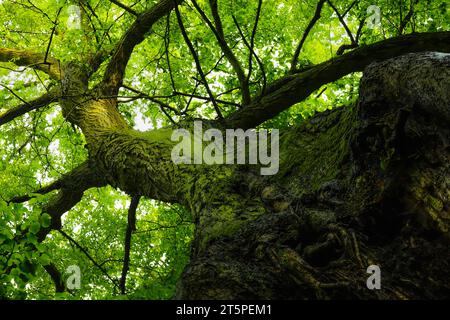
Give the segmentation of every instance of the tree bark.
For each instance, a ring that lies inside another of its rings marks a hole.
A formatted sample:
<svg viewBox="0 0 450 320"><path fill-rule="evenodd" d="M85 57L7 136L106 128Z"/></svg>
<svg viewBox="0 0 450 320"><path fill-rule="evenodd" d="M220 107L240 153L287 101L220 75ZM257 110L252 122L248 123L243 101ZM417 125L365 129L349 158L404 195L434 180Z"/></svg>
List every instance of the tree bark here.
<svg viewBox="0 0 450 320"><path fill-rule="evenodd" d="M366 69L361 84L359 102L353 106L340 108L317 115L309 121L284 133L281 138L281 172L270 178L262 178L252 169L237 169L221 182L214 180L203 183L208 177L200 173L195 184L195 205L192 209L197 221L196 235L192 248L192 256L179 284L175 299L385 299L450 298L450 283L449 227L450 223L450 128L450 56L438 52L407 55L371 65ZM382 276L382 290L369 290L366 285L367 266L380 265Z"/></svg>
<svg viewBox="0 0 450 320"><path fill-rule="evenodd" d="M181 299L392 299L437 298L450 297L449 241L450 211L450 128L450 54L428 53L406 55L367 66L361 82L359 102L352 106L343 107L319 114L308 121L283 132L280 138L280 171L274 177L260 176L258 166L218 165L175 165L170 156L175 143L170 139L173 127L141 133L131 129L118 112L115 99L95 98L95 91L87 90L88 70L74 63L65 66L62 91L61 106L67 120L81 128L86 138L89 160L86 170L81 170L84 183L78 193L72 195L68 189L65 194L71 199L57 198L52 215L54 228L58 228L57 218L79 200L84 190L92 186L109 184L130 194L184 205L192 212L196 226L190 262L179 283L175 297ZM382 271L382 290L369 290L366 286L368 265L379 265ZM91 172L95 172L94 179L85 179ZM48 230L44 230L40 237L44 237Z"/></svg>
<svg viewBox="0 0 450 320"><path fill-rule="evenodd" d="M170 157L174 143L170 138L173 127L142 133L130 129L118 112L114 100L94 99L85 102L87 91L85 72L75 64L67 67L64 74L70 78L62 92L69 92L70 100L62 100L62 107L67 119L81 128L86 138L91 164L107 183L132 195L141 195L160 200L180 203L190 209L196 224L195 238L192 245L191 261L181 279L175 297L183 299L310 299L357 298L398 299L450 297L449 275L450 177L449 131L450 109L450 55L439 53L423 53L408 55L369 65L361 82L359 102L353 106L344 107L320 114L310 120L283 133L280 139L280 172L272 177L260 176L257 166L217 165L175 165ZM368 265L379 265L382 271L382 290L369 290L366 286Z"/></svg>
<svg viewBox="0 0 450 320"><path fill-rule="evenodd" d="M292 299L375 298L380 299L437 298L450 297L450 257L448 248L450 219L450 128L450 54L428 53L406 55L369 65L361 82L359 102L352 106L343 107L319 114L310 120L283 132L280 138L280 171L273 177L260 176L258 166L218 165L175 165L170 156L175 143L170 139L173 127L141 133L131 129L118 111L116 98L101 98L105 92L114 94L120 85L124 66L120 64L109 64L114 83L110 86L102 86L89 90L88 82L91 72L84 64L73 62L63 66L60 104L65 118L81 129L86 139L89 160L64 178L65 182L60 191L44 210L52 215L52 225L39 233L39 239L43 240L51 228L58 229L60 216L78 202L87 188L108 184L135 196L142 196L183 205L191 211L196 225L190 262L182 276L175 297L183 299ZM312 87L300 88L299 84L312 73L308 71L304 76L292 76L276 90L267 92L270 101L281 101L286 88L289 102L295 96L302 98ZM382 272L382 290L369 290L366 286L367 266L380 265ZM316 76L319 82L331 81L341 73L334 74L340 63L351 64L348 56L325 65L333 67L328 76ZM242 114L239 110L224 126L236 127ZM249 124L244 114L244 129ZM357 68L369 63L367 58ZM353 71L349 66L344 73ZM192 131L190 123L185 128Z"/></svg>
<svg viewBox="0 0 450 320"><path fill-rule="evenodd" d="M142 13L126 10L137 17L110 53L100 50L82 61L63 63L50 55L0 47L0 61L44 72L60 86L1 115L0 127L24 114L59 100L64 118L83 132L89 154L85 162L53 183L36 191L39 195L58 191L41 210L51 215L51 224L37 233L38 241L43 241L51 230L61 230L61 216L77 204L89 188L111 185L138 199L142 196L171 203L179 203L190 210L196 226L190 261L181 278L174 299L327 299L374 298L379 299L450 298L450 257L449 253L450 203L450 55L442 53L407 53L429 51L450 52L450 32L415 33L370 44L301 71L294 70L266 85L259 95L250 97L248 84L241 67L226 43L215 2L211 2L214 25L206 18L239 79L243 98L242 106L222 121L204 121L204 127L249 129L259 125L308 97L324 85L354 72L364 71L358 103L322 113L305 122L285 130L280 137L280 171L275 176L261 176L257 165L177 165L172 161L171 153L176 142L170 139L175 126L142 133L132 129L117 108L118 93L123 84L127 64L136 46L144 41L154 24L167 15L183 1L177 0L160 0ZM379 265L382 271L382 290L369 290L366 286L368 265ZM63 290L58 270L51 265L48 269L58 292ZM101 82L90 78L105 61L106 66ZM12 198L11 202L27 202L33 195ZM192 122L179 125L192 132ZM321 9L319 4L310 25L314 23ZM23 237L29 230L25 227L17 238ZM123 277L124 284L127 267L125 263Z"/></svg>

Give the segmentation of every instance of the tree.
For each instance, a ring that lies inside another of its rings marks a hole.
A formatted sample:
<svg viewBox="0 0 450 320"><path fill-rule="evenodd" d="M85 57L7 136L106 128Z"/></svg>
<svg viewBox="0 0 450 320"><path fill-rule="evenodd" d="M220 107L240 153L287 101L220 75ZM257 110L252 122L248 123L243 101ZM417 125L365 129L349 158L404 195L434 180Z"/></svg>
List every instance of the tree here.
<svg viewBox="0 0 450 320"><path fill-rule="evenodd" d="M2 130L2 197L3 223L0 230L3 294L5 298L54 296L48 282L52 279L58 297L108 297L129 292L130 297L168 298L290 298L437 298L449 295L448 243L449 213L449 107L450 38L447 2L382 3L383 23L370 30L366 24L368 1L279 1L235 2L162 0L154 3L123 1L34 1L2 1L4 21L0 60L3 64L1 99L6 110L0 115ZM175 128L193 129L193 120L201 118L207 127L225 129L280 128L280 171L274 176L260 176L258 165L204 165L174 164L171 155L176 142L170 138ZM85 289L66 288L64 271L69 264L80 265ZM382 271L382 290L368 290L366 283L368 266L379 265ZM144 118L152 120L151 130L143 131ZM31 30L30 19L39 19L40 24ZM124 206L127 195L131 198L126 216ZM360 72L364 71L357 97Z"/></svg>

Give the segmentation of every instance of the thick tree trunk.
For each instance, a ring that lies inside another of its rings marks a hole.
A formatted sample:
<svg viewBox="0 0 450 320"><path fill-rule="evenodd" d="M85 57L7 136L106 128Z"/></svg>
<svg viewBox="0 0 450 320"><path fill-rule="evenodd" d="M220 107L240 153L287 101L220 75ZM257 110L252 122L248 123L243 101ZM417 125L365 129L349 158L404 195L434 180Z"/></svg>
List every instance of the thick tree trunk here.
<svg viewBox="0 0 450 320"><path fill-rule="evenodd" d="M319 114L311 120L284 132L280 138L280 172L273 177L261 176L256 166L218 165L176 165L170 157L175 142L170 140L172 129L168 128L142 133L130 129L119 113L114 99L93 99L86 96L97 94L87 90L88 73L75 64L65 67L62 92L71 99L60 101L67 120L81 128L86 138L89 153L88 172L96 172L96 184L109 184L130 194L184 204L191 212L197 225L192 248L191 260L180 281L175 298L200 299L289 299L328 298L450 298L450 257L449 253L450 199L450 128L450 55L433 53L407 55L368 66L361 82L359 103ZM368 265L379 265L382 272L382 290L369 290L366 286ZM50 212L55 223L63 211Z"/></svg>
<svg viewBox="0 0 450 320"><path fill-rule="evenodd" d="M361 82L360 99L356 106L341 108L320 114L309 121L285 133L281 138L281 161L279 174L271 178L262 178L250 168L234 171L225 180L209 180L209 174L198 174L191 208L197 219L197 231L192 250L192 259L179 284L176 299L229 299L394 298L450 298L450 257L449 253L450 199L450 55L426 53L408 55L368 66ZM367 267L375 264L381 267L381 290L369 290L366 285Z"/></svg>

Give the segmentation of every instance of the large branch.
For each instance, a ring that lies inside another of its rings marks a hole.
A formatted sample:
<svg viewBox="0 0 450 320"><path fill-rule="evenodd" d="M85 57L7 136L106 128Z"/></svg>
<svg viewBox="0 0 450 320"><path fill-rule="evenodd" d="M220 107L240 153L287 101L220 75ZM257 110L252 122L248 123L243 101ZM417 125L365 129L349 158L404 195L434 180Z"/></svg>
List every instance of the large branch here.
<svg viewBox="0 0 450 320"><path fill-rule="evenodd" d="M0 48L0 62L11 62L18 66L28 67L36 69L46 73L52 78L58 80L61 78L62 71L61 70L59 61L57 59L47 56L44 54L35 53L27 50L21 50L5 48Z"/></svg>
<svg viewBox="0 0 450 320"><path fill-rule="evenodd" d="M408 53L428 51L450 52L450 31L443 32L410 34L382 41L356 49L339 57L328 60L300 73L286 76L276 81L269 86L264 94L254 99L254 103L243 109L237 111L226 120L226 126L236 128L252 128L274 117L291 106L306 99L311 94L325 84L335 81L351 73L361 71L372 62L388 59Z"/></svg>
<svg viewBox="0 0 450 320"><path fill-rule="evenodd" d="M146 35L154 24L161 18L168 14L175 6L176 4L182 2L179 0L162 0L151 8L140 15L138 17L119 42L115 49L111 59L107 67L103 80L102 90L104 95L117 95L119 89L122 84L127 64L132 53L136 45L140 44L144 40Z"/></svg>
<svg viewBox="0 0 450 320"><path fill-rule="evenodd" d="M48 233L53 229L60 229L61 225L61 216L75 206L81 199L85 191L91 188L105 186L106 182L104 178L99 175L94 168L92 168L88 161L83 163L72 171L61 178L59 183L60 189L58 193L44 206L43 211L49 214L52 218L52 224L47 228L41 229L38 234L38 239L43 240Z"/></svg>
<svg viewBox="0 0 450 320"><path fill-rule="evenodd" d="M51 217L51 224L47 227L42 227L36 235L39 242L43 241L51 230L61 230L61 216L75 206L81 199L85 191L93 187L101 187L107 184L104 177L99 175L89 162L86 161L48 186L35 191L35 193L46 194L52 191L59 190L42 209L42 213L48 213ZM33 197L28 195L14 198L8 201L16 203L27 201ZM17 236L17 241L26 236L25 235L30 231L26 228ZM7 274L14 268L13 264L6 269L5 273ZM36 250L35 244L29 244L30 250ZM56 274L52 275L52 279ZM49 270L53 273L54 270Z"/></svg>
<svg viewBox="0 0 450 320"><path fill-rule="evenodd" d="M33 100L28 102L24 102L24 103L7 111L0 115L0 126L1 126L13 120L18 117L23 115L31 111L41 108L50 104L57 101L59 96L59 90L54 89L47 93Z"/></svg>
<svg viewBox="0 0 450 320"><path fill-rule="evenodd" d="M60 219L62 215L76 205L81 199L85 191L93 187L100 187L107 184L104 177L100 176L88 161L86 161L68 173L64 175L59 179L53 182L47 186L39 189L34 192L36 194L47 194L58 189L57 195L56 193L43 208L42 211L49 214L52 218L51 225L46 228L42 228L37 235L40 241L44 240L46 235L53 229L60 229L61 225ZM26 202L35 196L32 195L25 195L13 198L7 202L16 203Z"/></svg>

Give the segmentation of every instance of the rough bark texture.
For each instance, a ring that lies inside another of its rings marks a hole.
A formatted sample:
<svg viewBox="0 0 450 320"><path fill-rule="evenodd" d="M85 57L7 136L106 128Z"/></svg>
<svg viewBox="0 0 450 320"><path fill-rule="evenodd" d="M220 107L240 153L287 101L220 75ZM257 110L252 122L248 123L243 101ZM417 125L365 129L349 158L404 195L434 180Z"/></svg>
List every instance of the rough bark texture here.
<svg viewBox="0 0 450 320"><path fill-rule="evenodd" d="M437 298L450 297L450 257L449 253L450 199L450 128L450 55L441 53L422 53L406 55L368 66L361 81L360 98L357 104L322 113L304 123L285 131L280 137L280 172L273 177L262 177L255 166L203 165L175 165L170 156L175 143L170 140L172 127L141 133L129 128L117 109L115 99L95 99L96 91L87 90L89 71L75 63L65 66L62 91L61 105L66 119L81 128L86 138L90 161L77 170L74 190L63 189L46 209L53 218L52 228L58 228L59 217L80 199L84 191L90 187L109 184L132 195L180 203L189 208L196 222L196 232L192 247L191 260L180 281L175 298L190 299L289 299L376 298L380 299ZM366 288L367 266L378 264L382 271L382 290L370 290ZM43 239L49 230L43 230L39 236Z"/></svg>
<svg viewBox="0 0 450 320"><path fill-rule="evenodd" d="M266 299L347 298L435 298L450 297L449 213L450 197L449 127L450 113L450 55L439 53L420 53L407 55L371 65L366 69L361 84L359 102L353 106L344 107L320 114L310 120L283 133L280 142L280 172L272 177L262 177L255 166L201 165L175 165L169 156L175 143L170 140L171 128L141 133L129 128L119 113L114 100L89 98L95 93L87 91L87 72L75 64L66 65L63 92L72 98L60 101L67 119L81 128L86 138L92 169L107 183L132 195L141 195L160 200L180 203L189 208L196 222L196 232L192 247L191 262L185 271L177 289L176 298L191 299ZM370 290L366 288L367 266L378 264L382 271L382 290Z"/></svg>
<svg viewBox="0 0 450 320"><path fill-rule="evenodd" d="M368 66L361 83L359 104L320 114L309 121L285 133L281 138L281 172L270 179L262 179L248 170L236 172L227 190L215 190L216 181L204 185L220 195L223 200L216 204L210 200L197 212L199 223L191 261L179 284L176 299L245 299L376 298L380 299L439 298L450 297L450 257L449 253L450 197L449 124L450 114L450 55L425 53L408 55ZM382 272L382 290L368 290L366 286L366 268L372 264L380 265Z"/></svg>
<svg viewBox="0 0 450 320"><path fill-rule="evenodd" d="M357 104L322 113L308 121L283 132L280 139L280 173L271 177L262 177L257 166L203 165L175 165L170 154L175 143L170 140L173 127L141 133L131 129L118 111L116 98L100 98L115 95L121 85L126 65L134 47L142 41L152 24L173 8L175 1L164 0L139 17L118 45L106 69L104 80L95 89L89 89L89 78L101 62L101 54L89 65L75 61L62 66L50 56L44 66L41 62L43 56L7 49L0 49L0 61L10 61L13 54L19 58L17 64L30 65L61 81L61 90L49 99L43 97L25 108L40 107L59 97L64 117L83 131L89 153L87 162L38 193L58 192L43 210L52 216L52 225L39 233L39 240L43 240L50 230L60 228L60 217L80 200L85 190L108 184L133 196L141 196L184 205L191 211L196 223L191 260L180 281L175 298L192 299L228 299L389 298L450 298L449 228L450 224L450 104L450 55L441 53L401 54L429 49L448 51L448 32L432 34L416 34L383 41L320 64L302 73L289 75L272 83L263 94L225 120L222 126L248 128L259 124L305 98L322 85L365 67L375 59L396 58L369 65L364 72ZM368 290L366 267L378 264L382 271L382 290ZM30 197L18 197L19 203ZM192 123L184 126L190 131Z"/></svg>

